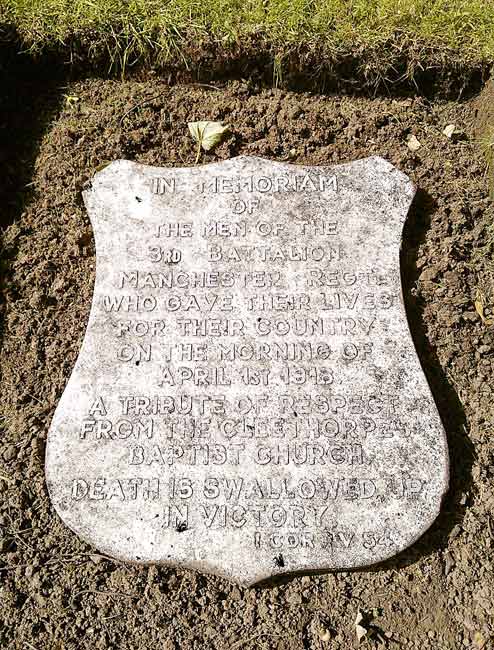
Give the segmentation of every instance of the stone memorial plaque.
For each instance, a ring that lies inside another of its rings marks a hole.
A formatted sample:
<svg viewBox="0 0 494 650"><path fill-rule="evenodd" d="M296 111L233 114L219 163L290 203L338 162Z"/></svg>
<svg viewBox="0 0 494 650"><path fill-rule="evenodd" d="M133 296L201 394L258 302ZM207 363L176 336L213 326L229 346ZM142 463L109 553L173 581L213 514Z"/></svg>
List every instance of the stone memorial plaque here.
<svg viewBox="0 0 494 650"><path fill-rule="evenodd" d="M417 540L437 516L448 482L448 455L444 431L409 332L402 299L399 258L402 229L415 189L407 177L378 156L335 167L302 167L244 156L220 163L185 169L151 167L118 160L96 174L84 197L96 240L96 284L87 330L77 362L57 409L47 438L46 481L57 513L75 533L101 551L127 561L170 564L211 572L247 585L280 573L364 567L394 555Z"/></svg>

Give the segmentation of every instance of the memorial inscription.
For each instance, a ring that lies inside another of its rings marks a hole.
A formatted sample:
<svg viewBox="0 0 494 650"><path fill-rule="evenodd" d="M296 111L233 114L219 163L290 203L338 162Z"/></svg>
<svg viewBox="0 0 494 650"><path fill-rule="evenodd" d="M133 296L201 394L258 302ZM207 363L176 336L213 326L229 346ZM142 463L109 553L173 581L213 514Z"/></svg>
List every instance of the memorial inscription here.
<svg viewBox="0 0 494 650"><path fill-rule="evenodd" d="M415 190L408 178L380 157L329 168L301 167L241 156L222 163L187 169L155 168L118 160L98 173L84 194L96 241L96 281L87 332L73 372L56 411L47 440L46 473L51 500L64 522L83 538L105 553L130 561L167 563L217 573L247 586L278 573L361 567L386 559L413 543L435 519L448 483L448 453L443 428L411 339L402 302L399 257L402 228Z"/></svg>

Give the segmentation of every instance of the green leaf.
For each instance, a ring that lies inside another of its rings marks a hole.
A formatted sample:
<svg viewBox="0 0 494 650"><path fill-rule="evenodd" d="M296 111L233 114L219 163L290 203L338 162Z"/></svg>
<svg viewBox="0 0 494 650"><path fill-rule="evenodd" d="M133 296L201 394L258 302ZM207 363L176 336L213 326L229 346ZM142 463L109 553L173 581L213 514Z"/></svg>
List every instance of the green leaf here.
<svg viewBox="0 0 494 650"><path fill-rule="evenodd" d="M75 106L80 100L78 96L67 94L64 95L65 103L67 108L71 108Z"/></svg>
<svg viewBox="0 0 494 650"><path fill-rule="evenodd" d="M199 147L206 151L210 150L220 143L224 136L228 131L229 126L224 126L221 122L199 121L188 123L189 132L194 140L198 143Z"/></svg>

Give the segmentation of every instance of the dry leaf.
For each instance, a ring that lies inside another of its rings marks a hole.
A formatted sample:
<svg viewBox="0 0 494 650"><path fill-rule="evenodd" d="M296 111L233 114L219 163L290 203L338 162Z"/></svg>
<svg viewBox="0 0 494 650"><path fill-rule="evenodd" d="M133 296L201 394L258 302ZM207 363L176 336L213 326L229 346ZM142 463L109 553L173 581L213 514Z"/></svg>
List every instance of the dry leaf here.
<svg viewBox="0 0 494 650"><path fill-rule="evenodd" d="M80 101L80 97L73 95L68 94L64 95L66 105L68 108L72 107Z"/></svg>
<svg viewBox="0 0 494 650"><path fill-rule="evenodd" d="M330 631L324 628L320 630L319 635L319 639L323 642L327 642L331 640L331 635Z"/></svg>
<svg viewBox="0 0 494 650"><path fill-rule="evenodd" d="M408 139L407 144L408 148L412 151L414 152L418 150L421 146L420 142L415 135L411 135Z"/></svg>
<svg viewBox="0 0 494 650"><path fill-rule="evenodd" d="M449 574L455 566L455 561L452 555L449 551L446 551L444 556L445 560L445 566L444 570L445 576L448 576Z"/></svg>
<svg viewBox="0 0 494 650"><path fill-rule="evenodd" d="M228 126L224 126L221 122L199 121L197 122L189 122L188 125L189 131L192 137L198 144L198 154L196 159L196 163L199 158L201 148L206 151L213 149L218 144L219 144L228 130Z"/></svg>
<svg viewBox="0 0 494 650"><path fill-rule="evenodd" d="M474 643L478 649L479 650L483 650L486 646L486 641L483 636L481 632L477 631L473 634L473 639Z"/></svg>
<svg viewBox="0 0 494 650"><path fill-rule="evenodd" d="M356 629L357 641L360 643L362 639L366 636L367 632L367 629L360 625L356 625Z"/></svg>
<svg viewBox="0 0 494 650"><path fill-rule="evenodd" d="M476 299L474 305L475 303L475 308L483 322L484 320L484 307L483 303L481 299Z"/></svg>
<svg viewBox="0 0 494 650"><path fill-rule="evenodd" d="M474 302L475 308L482 321L485 325L490 326L494 325L494 318L486 318L485 313L485 297L483 293L479 290L477 290L476 296Z"/></svg>
<svg viewBox="0 0 494 650"><path fill-rule="evenodd" d="M448 124L443 131L443 134L447 137L451 139L456 130L456 125L454 124Z"/></svg>
<svg viewBox="0 0 494 650"><path fill-rule="evenodd" d="M358 643L360 643L363 638L367 635L368 631L361 623L363 622L364 618L360 610L358 610L355 622L355 629Z"/></svg>

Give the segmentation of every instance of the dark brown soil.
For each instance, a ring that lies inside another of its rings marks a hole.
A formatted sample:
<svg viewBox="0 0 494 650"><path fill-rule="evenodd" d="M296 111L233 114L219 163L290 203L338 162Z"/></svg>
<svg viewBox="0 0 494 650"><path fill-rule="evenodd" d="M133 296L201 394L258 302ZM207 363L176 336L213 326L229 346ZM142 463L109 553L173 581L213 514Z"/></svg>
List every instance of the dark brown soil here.
<svg viewBox="0 0 494 650"><path fill-rule="evenodd" d="M393 100L319 96L258 89L248 82L232 82L218 89L191 85L171 87L152 79L146 82L84 81L65 87L63 107L39 144L32 177L32 196L5 232L2 265L5 292L3 341L0 460L0 647L11 650L144 650L234 649L347 650L357 647L354 622L359 609L370 632L362 647L485 650L493 647L494 557L494 390L494 327L488 325L494 290L494 204L488 201L485 161L474 136L475 103L431 103L419 98ZM295 163L333 164L379 153L413 178L420 190L406 227L402 261L406 301L414 337L447 431L451 455L451 489L437 522L419 542L396 559L372 570L296 578L263 588L243 590L223 580L176 569L126 566L104 557L77 539L58 519L50 506L44 481L44 444L50 420L78 353L90 306L95 262L92 234L79 191L101 164L119 157L157 165L193 165L196 151L187 131L187 122L198 119L225 120L233 134L212 154L203 156L202 163L246 153ZM423 145L415 154L406 144L413 133ZM451 140L441 132L450 123L458 127ZM484 322L474 306L484 305Z"/></svg>

